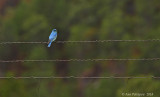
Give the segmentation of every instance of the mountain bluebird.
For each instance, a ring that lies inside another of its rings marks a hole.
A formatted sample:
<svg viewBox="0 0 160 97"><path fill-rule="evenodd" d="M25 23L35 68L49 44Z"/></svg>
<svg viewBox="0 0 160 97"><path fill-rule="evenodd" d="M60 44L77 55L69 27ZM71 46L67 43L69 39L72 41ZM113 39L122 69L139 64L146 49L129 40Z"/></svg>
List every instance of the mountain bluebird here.
<svg viewBox="0 0 160 97"><path fill-rule="evenodd" d="M49 37L48 46L49 47L50 47L52 42L56 40L57 36L57 30L55 29L53 29Z"/></svg>

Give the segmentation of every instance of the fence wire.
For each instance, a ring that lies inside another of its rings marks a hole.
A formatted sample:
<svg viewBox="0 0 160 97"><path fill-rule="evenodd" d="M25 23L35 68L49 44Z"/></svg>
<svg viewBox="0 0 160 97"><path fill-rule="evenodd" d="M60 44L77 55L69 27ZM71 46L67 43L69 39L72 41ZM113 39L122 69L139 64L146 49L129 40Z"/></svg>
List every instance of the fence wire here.
<svg viewBox="0 0 160 97"><path fill-rule="evenodd" d="M52 76L40 76L42 77L34 76L28 76L24 77L0 77L0 79L143 79L147 78L160 79L160 77L156 77L152 76L148 77L135 77L131 76L123 77L112 76L102 77L96 77L98 76L92 77L75 76L56 77ZM59 62L76 61L80 62L93 61L153 61L160 60L160 58L144 58L140 59L69 59L61 60L63 59L47 60L0 60L0 63L9 63L26 62ZM54 43L60 43L64 44L65 43L99 43L116 42L160 42L160 39L149 39L145 40L100 40L84 41L54 41ZM40 42L22 42L18 41L20 42L0 42L0 45L13 44L46 44L49 43L44 41Z"/></svg>
<svg viewBox="0 0 160 97"><path fill-rule="evenodd" d="M113 42L160 42L160 39L148 39L146 40L93 40L89 41L83 40L85 41L81 40L83 41L54 41L54 43L100 43ZM1 46L3 44L46 44L49 42L43 41L41 42L0 42Z"/></svg>
<svg viewBox="0 0 160 97"><path fill-rule="evenodd" d="M69 62L73 61L80 62L95 61L153 61L160 60L160 58L144 58L140 59L68 59L62 60L62 59L48 60L0 60L0 63L10 63L25 62Z"/></svg>
<svg viewBox="0 0 160 97"><path fill-rule="evenodd" d="M137 77L129 76L125 77L111 76L104 77L100 77L94 76L96 77L90 77L76 76L69 76L61 77L47 76L49 77L45 76L41 77L43 76L40 77L36 76L27 76L25 77L0 77L0 79L142 79L151 78L156 79L160 79L160 77L151 76L147 77L148 76Z"/></svg>

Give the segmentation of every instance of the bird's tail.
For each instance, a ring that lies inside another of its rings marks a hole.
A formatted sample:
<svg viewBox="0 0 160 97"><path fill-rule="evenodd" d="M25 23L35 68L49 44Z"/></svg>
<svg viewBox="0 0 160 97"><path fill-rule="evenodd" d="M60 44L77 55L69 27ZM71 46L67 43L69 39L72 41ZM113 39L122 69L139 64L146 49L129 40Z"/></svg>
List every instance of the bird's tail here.
<svg viewBox="0 0 160 97"><path fill-rule="evenodd" d="M52 42L49 42L48 47L50 47Z"/></svg>

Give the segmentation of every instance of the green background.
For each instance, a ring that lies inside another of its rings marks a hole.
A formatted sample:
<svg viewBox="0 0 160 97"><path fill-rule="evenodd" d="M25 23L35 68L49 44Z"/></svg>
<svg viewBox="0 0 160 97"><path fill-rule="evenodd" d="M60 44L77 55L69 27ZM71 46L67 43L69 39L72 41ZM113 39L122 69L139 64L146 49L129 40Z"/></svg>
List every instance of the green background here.
<svg viewBox="0 0 160 97"><path fill-rule="evenodd" d="M121 40L158 39L160 36L160 1L156 0L5 0L1 0L0 5L1 14L0 15L0 42L30 41L48 41L48 36L54 27L58 30L58 34L57 41L105 40L115 40L119 39ZM40 80L36 79L0 79L0 97L121 97L123 93L153 93L153 97L160 97L160 83L158 79L147 78L143 79L70 79L44 79ZM156 58L160 57L159 42L109 42L107 43L63 43L65 44L52 43L51 47L47 49L47 44L12 44L0 45L0 60L13 60L17 59L24 60L63 59L81 59L116 58ZM147 77L156 76L160 76L160 66L159 61L101 61L95 62L91 61L83 62L77 62L38 62L0 63L0 76L55 76L59 77L66 76L83 76L87 77L92 76L137 76L135 77L143 76ZM132 97L132 96L123 96L124 97Z"/></svg>

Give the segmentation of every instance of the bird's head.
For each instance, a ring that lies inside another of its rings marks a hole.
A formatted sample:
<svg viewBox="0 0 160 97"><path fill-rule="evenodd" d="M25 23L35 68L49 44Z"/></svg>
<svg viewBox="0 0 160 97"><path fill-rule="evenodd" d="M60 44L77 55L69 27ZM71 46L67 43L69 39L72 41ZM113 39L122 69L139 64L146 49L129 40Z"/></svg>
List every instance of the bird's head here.
<svg viewBox="0 0 160 97"><path fill-rule="evenodd" d="M54 32L57 32L57 30L55 29L51 30Z"/></svg>

